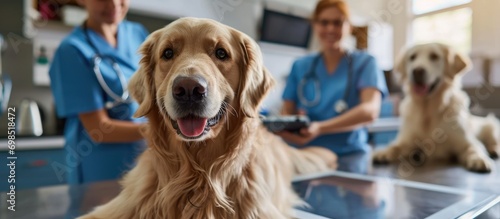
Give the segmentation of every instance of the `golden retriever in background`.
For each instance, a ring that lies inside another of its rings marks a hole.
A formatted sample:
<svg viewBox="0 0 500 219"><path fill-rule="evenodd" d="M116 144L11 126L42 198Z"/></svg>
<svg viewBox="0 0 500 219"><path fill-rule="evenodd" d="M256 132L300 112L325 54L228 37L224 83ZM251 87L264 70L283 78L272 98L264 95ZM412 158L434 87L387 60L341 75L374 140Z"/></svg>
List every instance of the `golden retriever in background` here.
<svg viewBox="0 0 500 219"><path fill-rule="evenodd" d="M267 131L259 119L258 108L261 101L274 82L270 75L264 67L259 47L253 40L241 32L212 20L192 18L182 18L151 34L140 49L143 56L138 70L129 83L129 92L141 104L135 116L146 116L149 120L145 134L149 147L138 159L137 166L124 176L121 193L110 202L97 208L81 219L144 219L163 218L174 219L187 218L191 219L258 218L278 219L293 217L293 206L302 202L291 188L292 175L327 170L336 167L336 155L324 148L311 148L300 150L290 147L278 137Z"/></svg>
<svg viewBox="0 0 500 219"><path fill-rule="evenodd" d="M387 149L375 152L374 157L374 162L379 163L398 162L404 160L419 164L427 159L446 159L453 158L471 171L484 172L490 172L492 168L492 160L488 157L488 153L493 157L498 157L500 142L500 128L497 120L492 114L484 118L471 115L468 109L470 102L469 98L465 92L461 90L461 75L469 70L471 66L469 59L461 55L446 45L437 43L429 43L415 46L407 50L398 62L395 70L400 73L404 91L406 95L400 106L400 112L402 119L402 125L396 138Z"/></svg>

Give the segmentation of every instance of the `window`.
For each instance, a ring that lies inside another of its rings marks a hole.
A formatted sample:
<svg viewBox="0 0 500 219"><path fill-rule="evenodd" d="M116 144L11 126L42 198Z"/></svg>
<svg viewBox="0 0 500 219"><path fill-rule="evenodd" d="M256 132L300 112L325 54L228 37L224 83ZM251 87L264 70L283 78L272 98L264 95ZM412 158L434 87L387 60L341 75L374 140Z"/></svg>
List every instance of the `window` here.
<svg viewBox="0 0 500 219"><path fill-rule="evenodd" d="M471 48L471 39L472 11L470 8L469 4L472 0L412 0L412 6L414 17L412 25L413 39L413 43L441 42L454 47L464 53L469 53Z"/></svg>
<svg viewBox="0 0 500 219"><path fill-rule="evenodd" d="M439 10L449 8L454 6L463 5L471 2L471 0L412 0L412 3L413 13L417 15Z"/></svg>

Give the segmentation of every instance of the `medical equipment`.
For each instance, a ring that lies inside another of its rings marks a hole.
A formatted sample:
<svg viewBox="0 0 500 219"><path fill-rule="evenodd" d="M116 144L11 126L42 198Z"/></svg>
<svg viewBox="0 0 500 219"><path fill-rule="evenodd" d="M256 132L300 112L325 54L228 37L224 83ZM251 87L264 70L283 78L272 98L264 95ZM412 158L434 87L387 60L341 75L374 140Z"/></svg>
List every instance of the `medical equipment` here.
<svg viewBox="0 0 500 219"><path fill-rule="evenodd" d="M318 105L321 98L321 92L320 83L315 71L319 60L321 58L321 54L318 54L314 59L312 64L309 70L299 83L298 92L298 97L301 104L307 107L310 107ZM346 51L346 55L348 59L348 79L346 87L344 91L343 98L335 102L334 107L335 112L340 114L348 110L347 98L349 97L350 93L351 80L353 72L352 67L352 58L350 53ZM304 94L304 88L310 79L313 83L314 89L314 97L311 101L306 98Z"/></svg>
<svg viewBox="0 0 500 219"><path fill-rule="evenodd" d="M129 98L129 94L127 88L127 82L125 77L118 64L113 57L101 55L98 50L96 46L92 42L88 33L88 28L84 21L83 28L86 39L89 44L96 53L95 54L92 59L93 65L93 70L97 78L98 82L105 92L107 94L114 100L112 101L106 101L105 106L106 109L110 109L120 104L127 103L131 103L131 100ZM112 90L107 84L101 72L99 67L101 62L110 62L120 82L122 90L122 95L119 95Z"/></svg>

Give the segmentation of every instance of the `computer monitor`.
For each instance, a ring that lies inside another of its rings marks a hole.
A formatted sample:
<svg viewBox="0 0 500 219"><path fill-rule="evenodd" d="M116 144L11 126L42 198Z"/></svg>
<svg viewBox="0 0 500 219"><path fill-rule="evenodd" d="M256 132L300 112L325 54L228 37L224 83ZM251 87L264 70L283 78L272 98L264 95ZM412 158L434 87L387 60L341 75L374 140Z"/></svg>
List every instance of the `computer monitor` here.
<svg viewBox="0 0 500 219"><path fill-rule="evenodd" d="M260 41L280 44L299 47L308 48L309 43L311 34L311 24L309 20L305 18L266 9L265 8L263 16L260 34Z"/></svg>

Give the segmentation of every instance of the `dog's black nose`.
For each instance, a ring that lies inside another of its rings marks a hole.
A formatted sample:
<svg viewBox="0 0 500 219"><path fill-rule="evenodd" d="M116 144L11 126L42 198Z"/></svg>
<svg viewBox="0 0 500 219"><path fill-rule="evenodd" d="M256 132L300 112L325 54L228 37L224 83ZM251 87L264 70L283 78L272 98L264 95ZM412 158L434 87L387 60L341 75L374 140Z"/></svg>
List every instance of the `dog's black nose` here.
<svg viewBox="0 0 500 219"><path fill-rule="evenodd" d="M426 76L427 74L425 69L420 67L416 68L415 68L412 73L413 81L417 84L425 84L426 80Z"/></svg>
<svg viewBox="0 0 500 219"><path fill-rule="evenodd" d="M173 83L173 89L172 91L174 99L180 102L201 102L207 95L207 83L205 79L201 77L177 77Z"/></svg>

